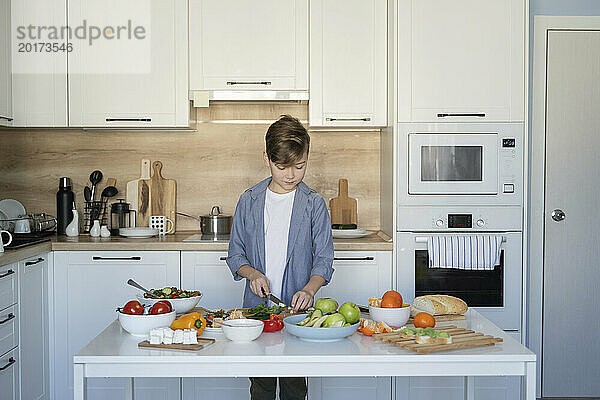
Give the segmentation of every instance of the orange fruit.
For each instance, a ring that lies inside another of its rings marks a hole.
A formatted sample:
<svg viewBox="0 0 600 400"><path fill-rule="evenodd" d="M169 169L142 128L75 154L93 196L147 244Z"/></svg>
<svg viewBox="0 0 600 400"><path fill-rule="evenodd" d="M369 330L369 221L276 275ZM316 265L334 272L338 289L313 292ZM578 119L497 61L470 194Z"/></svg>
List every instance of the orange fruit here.
<svg viewBox="0 0 600 400"><path fill-rule="evenodd" d="M390 290L383 294L382 299L384 299L390 297L397 299L400 304L399 307L402 307L403 301L403 299L400 293L396 291Z"/></svg>
<svg viewBox="0 0 600 400"><path fill-rule="evenodd" d="M415 327L420 328L434 327L435 325L435 321L434 317L430 314L424 312L420 312L414 316L414 322L413 322Z"/></svg>
<svg viewBox="0 0 600 400"><path fill-rule="evenodd" d="M393 296L387 296L389 297L384 297L381 302L381 307L384 308L398 308L402 307L402 300L400 300Z"/></svg>

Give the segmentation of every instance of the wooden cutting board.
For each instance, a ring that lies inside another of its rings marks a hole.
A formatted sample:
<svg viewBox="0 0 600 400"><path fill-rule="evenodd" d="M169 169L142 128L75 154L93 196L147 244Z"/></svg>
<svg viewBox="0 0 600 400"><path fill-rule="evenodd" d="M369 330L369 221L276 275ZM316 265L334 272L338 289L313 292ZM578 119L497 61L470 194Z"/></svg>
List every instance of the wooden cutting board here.
<svg viewBox="0 0 600 400"><path fill-rule="evenodd" d="M419 344L413 339L402 338L398 333L389 333L373 335L376 339L393 344L421 354L426 354L439 351L451 350L471 347L486 346L491 346L503 341L503 338L498 338L462 328L457 328L456 326L450 325L451 326L437 327L434 329L446 331L452 338L453 343L449 344Z"/></svg>
<svg viewBox="0 0 600 400"><path fill-rule="evenodd" d="M153 174L151 179L140 179L138 183L138 226L148 226L149 216L154 215L161 216L166 216L175 222L176 206L176 181L172 179L166 179L162 177L161 172L163 165L159 160L152 163ZM171 233L175 233L175 228Z"/></svg>
<svg viewBox="0 0 600 400"><path fill-rule="evenodd" d="M126 189L126 202L130 204L130 209L133 210L138 211L138 185L140 180L145 179L150 179L150 171L151 167L150 160L146 159L141 159L141 177L137 179L127 182Z"/></svg>
<svg viewBox="0 0 600 400"><path fill-rule="evenodd" d="M137 347L144 348L153 348L166 349L187 350L196 351L206 347L210 345L215 342L215 339L198 338L198 344L169 344L171 345L163 344L150 344L147 340L139 343Z"/></svg>
<svg viewBox="0 0 600 400"><path fill-rule="evenodd" d="M353 198L348 197L348 179L339 179L339 190L338 197L330 199L331 223L334 224L357 224L357 200Z"/></svg>

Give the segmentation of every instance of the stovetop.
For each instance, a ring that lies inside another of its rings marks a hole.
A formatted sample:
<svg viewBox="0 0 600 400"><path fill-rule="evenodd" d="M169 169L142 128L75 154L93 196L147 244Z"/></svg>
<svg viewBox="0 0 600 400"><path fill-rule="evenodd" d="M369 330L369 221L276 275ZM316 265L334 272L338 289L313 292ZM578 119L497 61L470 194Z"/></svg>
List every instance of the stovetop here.
<svg viewBox="0 0 600 400"><path fill-rule="evenodd" d="M50 241L52 236L57 232L53 231L43 231L45 232L27 233L12 233L13 239L10 245L4 246L5 250L17 249L36 244Z"/></svg>

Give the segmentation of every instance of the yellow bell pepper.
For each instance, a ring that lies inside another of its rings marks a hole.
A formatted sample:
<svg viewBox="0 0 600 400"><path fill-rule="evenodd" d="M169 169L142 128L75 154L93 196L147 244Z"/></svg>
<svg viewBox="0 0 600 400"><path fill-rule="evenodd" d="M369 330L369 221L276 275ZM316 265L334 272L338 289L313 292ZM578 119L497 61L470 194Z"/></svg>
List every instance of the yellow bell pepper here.
<svg viewBox="0 0 600 400"><path fill-rule="evenodd" d="M194 329L198 331L198 334L201 334L207 325L205 318L195 311L194 313L187 314L183 315L174 321L171 326L171 329L175 330L180 329Z"/></svg>

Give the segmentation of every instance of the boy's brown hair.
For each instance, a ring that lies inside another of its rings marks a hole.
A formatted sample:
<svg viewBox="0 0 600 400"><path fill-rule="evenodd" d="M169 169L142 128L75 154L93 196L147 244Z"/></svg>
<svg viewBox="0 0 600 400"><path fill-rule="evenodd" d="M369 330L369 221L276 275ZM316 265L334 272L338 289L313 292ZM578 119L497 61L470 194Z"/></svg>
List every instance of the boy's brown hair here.
<svg viewBox="0 0 600 400"><path fill-rule="evenodd" d="M267 156L271 162L284 166L291 166L297 162L309 153L310 138L307 131L297 118L287 115L283 115L267 129L265 139Z"/></svg>

